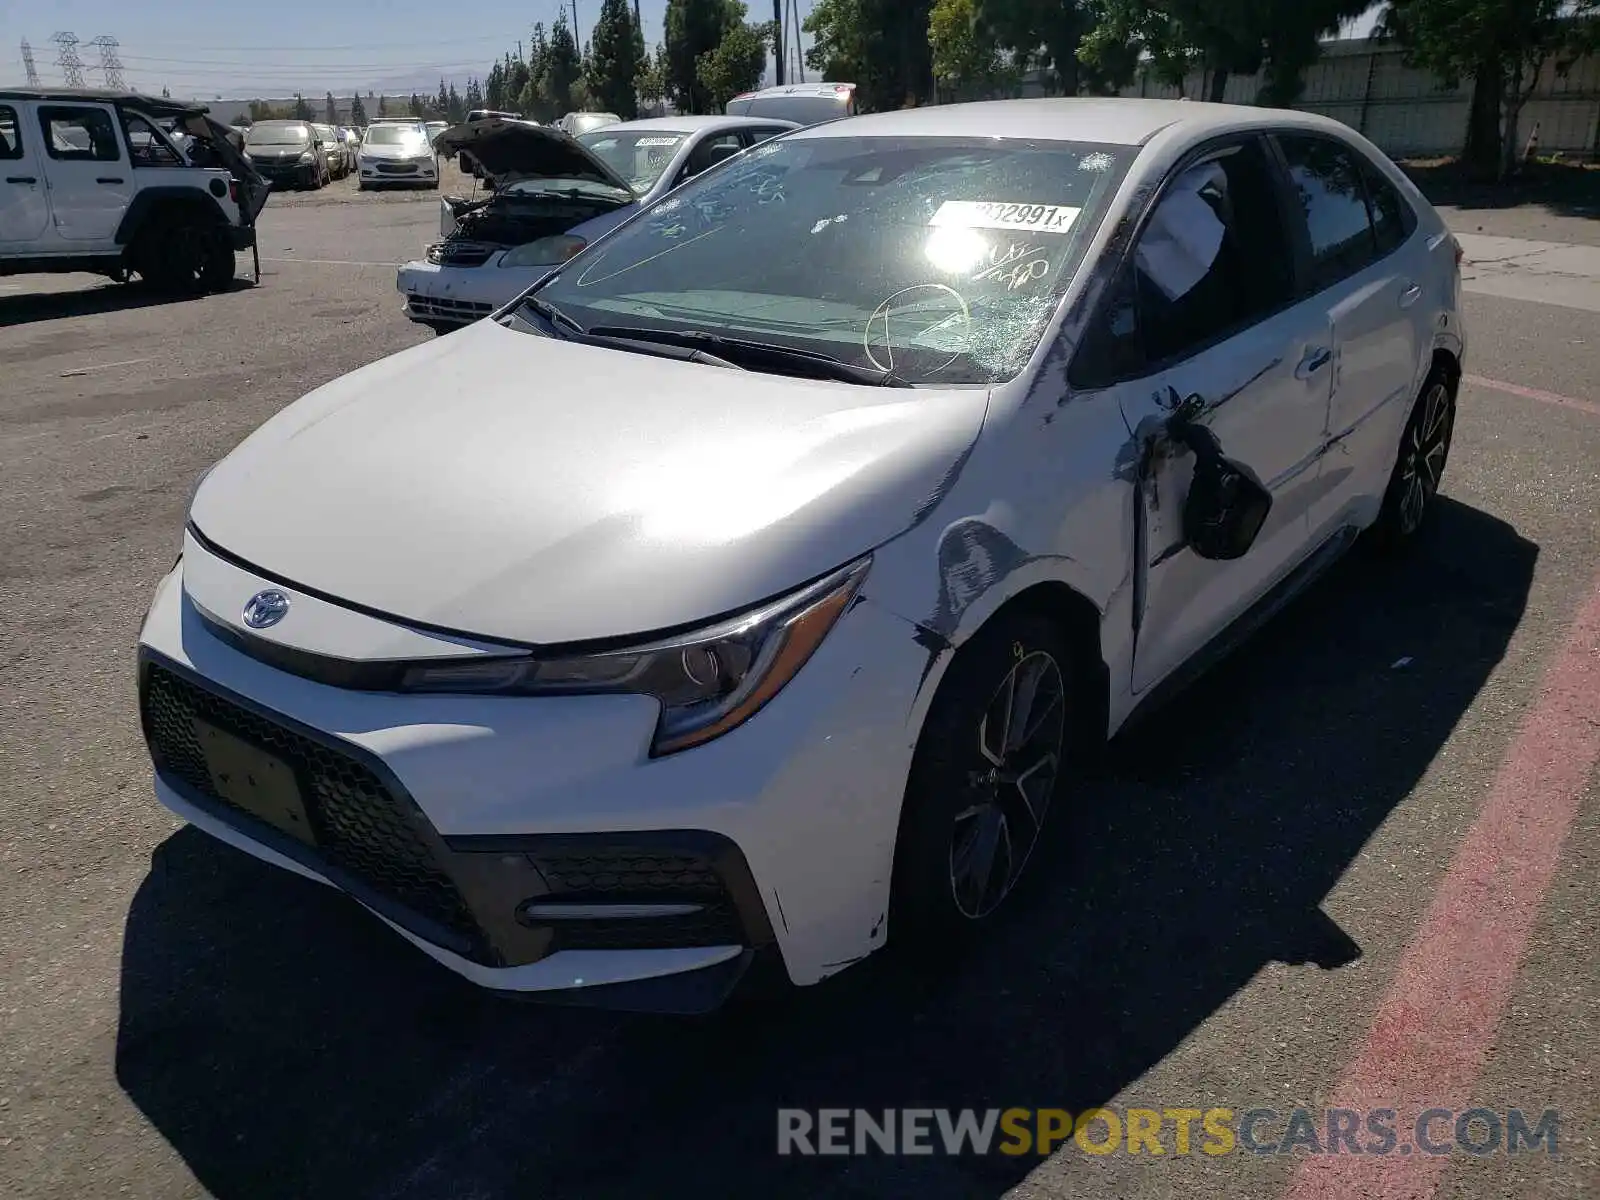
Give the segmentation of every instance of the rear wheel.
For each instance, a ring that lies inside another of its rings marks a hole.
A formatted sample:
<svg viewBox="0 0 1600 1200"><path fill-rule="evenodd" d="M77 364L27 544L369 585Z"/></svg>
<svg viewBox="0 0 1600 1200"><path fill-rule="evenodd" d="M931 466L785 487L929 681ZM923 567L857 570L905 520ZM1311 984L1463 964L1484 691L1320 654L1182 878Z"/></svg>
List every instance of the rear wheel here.
<svg viewBox="0 0 1600 1200"><path fill-rule="evenodd" d="M1021 611L999 616L964 646L942 681L918 742L908 782L896 850L890 929L892 939L918 956L942 957L956 944L974 937L1014 890L1040 841L1046 818L1083 742L1084 712L1079 669L1069 640L1056 623L1034 612Z"/></svg>
<svg viewBox="0 0 1600 1200"><path fill-rule="evenodd" d="M179 215L150 228L141 238L137 258L139 272L151 285L161 290L178 294L198 294L222 289L234 278L235 258L224 227L218 223L184 215Z"/></svg>
<svg viewBox="0 0 1600 1200"><path fill-rule="evenodd" d="M1436 366L1426 381L1403 432L1396 461L1373 534L1379 546L1394 550L1409 544L1424 529L1436 506L1435 501L1451 446L1455 409L1455 394L1450 377L1444 369Z"/></svg>

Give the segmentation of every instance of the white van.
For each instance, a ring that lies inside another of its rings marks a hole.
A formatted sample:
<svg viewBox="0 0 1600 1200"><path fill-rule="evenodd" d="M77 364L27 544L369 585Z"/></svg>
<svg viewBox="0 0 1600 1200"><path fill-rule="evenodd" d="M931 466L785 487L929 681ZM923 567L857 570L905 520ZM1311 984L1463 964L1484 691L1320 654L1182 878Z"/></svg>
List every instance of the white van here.
<svg viewBox="0 0 1600 1200"><path fill-rule="evenodd" d="M795 122L802 125L812 125L857 114L854 83L823 83L782 85L740 94L729 101L726 107L726 115L775 118Z"/></svg>

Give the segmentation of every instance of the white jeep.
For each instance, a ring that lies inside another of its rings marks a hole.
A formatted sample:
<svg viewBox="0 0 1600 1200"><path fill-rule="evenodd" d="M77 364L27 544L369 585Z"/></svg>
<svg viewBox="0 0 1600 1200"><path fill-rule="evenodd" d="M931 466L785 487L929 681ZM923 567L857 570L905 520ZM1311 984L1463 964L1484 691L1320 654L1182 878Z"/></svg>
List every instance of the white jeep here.
<svg viewBox="0 0 1600 1200"><path fill-rule="evenodd" d="M161 289L193 293L223 289L235 278L235 251L255 248L255 220L270 188L244 156L239 134L209 118L204 106L125 93L80 89L0 89L0 275L89 271L124 282L135 274Z"/></svg>

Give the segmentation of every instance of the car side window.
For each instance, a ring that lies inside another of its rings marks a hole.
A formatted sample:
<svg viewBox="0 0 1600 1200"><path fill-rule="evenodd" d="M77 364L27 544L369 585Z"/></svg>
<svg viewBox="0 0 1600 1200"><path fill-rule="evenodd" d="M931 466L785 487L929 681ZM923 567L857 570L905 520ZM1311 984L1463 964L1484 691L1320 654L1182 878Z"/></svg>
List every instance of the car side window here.
<svg viewBox="0 0 1600 1200"><path fill-rule="evenodd" d="M1371 210L1371 216L1379 255L1384 255L1397 248L1407 240L1416 229L1415 213L1393 185L1375 168L1368 163L1362 163L1362 173Z"/></svg>
<svg viewBox="0 0 1600 1200"><path fill-rule="evenodd" d="M128 114L123 121L131 152L133 165L140 168L179 167L186 165L181 158L146 119L136 114Z"/></svg>
<svg viewBox="0 0 1600 1200"><path fill-rule="evenodd" d="M1260 141L1252 139L1202 159L1169 178L1089 330L1084 348L1072 366L1072 380L1079 386L1098 386L1145 373L1193 354L1281 309L1293 299L1293 261L1272 166Z"/></svg>
<svg viewBox="0 0 1600 1200"><path fill-rule="evenodd" d="M1360 162L1356 153L1331 138L1303 135L1279 134L1278 139L1310 238L1313 290L1324 289L1363 269L1378 257L1379 250L1367 204Z"/></svg>
<svg viewBox="0 0 1600 1200"><path fill-rule="evenodd" d="M741 151L743 147L738 133L731 132L726 134L706 138L694 148L678 178L679 183L695 176Z"/></svg>
<svg viewBox="0 0 1600 1200"><path fill-rule="evenodd" d="M121 151L111 117L105 110L91 107L43 106L38 110L46 151L52 158L67 161L115 162L121 160Z"/></svg>
<svg viewBox="0 0 1600 1200"><path fill-rule="evenodd" d="M784 127L757 127L745 131L747 145L755 145L787 131Z"/></svg>
<svg viewBox="0 0 1600 1200"><path fill-rule="evenodd" d="M8 106L0 105L0 160L17 160L21 158L23 151L21 139L21 131L16 110Z"/></svg>

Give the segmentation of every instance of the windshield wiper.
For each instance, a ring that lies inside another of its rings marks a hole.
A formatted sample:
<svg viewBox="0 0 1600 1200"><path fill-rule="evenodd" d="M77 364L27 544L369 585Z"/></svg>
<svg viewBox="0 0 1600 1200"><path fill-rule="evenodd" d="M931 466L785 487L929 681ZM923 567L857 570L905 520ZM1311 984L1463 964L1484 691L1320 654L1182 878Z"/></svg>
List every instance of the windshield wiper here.
<svg viewBox="0 0 1600 1200"><path fill-rule="evenodd" d="M797 373L812 377L873 386L910 387L909 383L890 371L853 364L820 352L733 337L701 330L670 330L624 325L598 325L586 330L589 337L652 342L704 349L727 359L757 367L762 363L801 369Z"/></svg>
<svg viewBox="0 0 1600 1200"><path fill-rule="evenodd" d="M522 300L520 307L528 308L541 317L555 329L559 336L564 336L559 332L563 326L580 336L585 332L582 325L555 306L535 295L530 294Z"/></svg>
<svg viewBox="0 0 1600 1200"><path fill-rule="evenodd" d="M545 319L561 339L616 347L675 360L692 362L724 368L744 370L742 366L696 346L662 342L590 330L586 331L578 322L553 305L534 295L529 295L520 307L529 309ZM570 329L569 333L562 332L563 327Z"/></svg>

